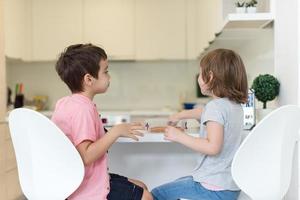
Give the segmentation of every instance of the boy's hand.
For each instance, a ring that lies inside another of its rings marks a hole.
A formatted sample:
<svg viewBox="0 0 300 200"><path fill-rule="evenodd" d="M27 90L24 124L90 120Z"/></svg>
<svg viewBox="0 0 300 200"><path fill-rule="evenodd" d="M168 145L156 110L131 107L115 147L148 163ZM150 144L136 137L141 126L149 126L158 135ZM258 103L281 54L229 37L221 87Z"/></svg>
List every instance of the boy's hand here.
<svg viewBox="0 0 300 200"><path fill-rule="evenodd" d="M184 133L185 134L181 129L171 126L167 126L167 128L165 130L164 139L167 140L175 142L178 142L180 139L180 135L181 137Z"/></svg>
<svg viewBox="0 0 300 200"><path fill-rule="evenodd" d="M114 131L118 134L119 137L123 137L132 138L134 140L138 141L138 137L135 136L143 136L143 133L138 130L144 130L144 128L142 124L140 123L122 123L124 124L120 124L113 127Z"/></svg>

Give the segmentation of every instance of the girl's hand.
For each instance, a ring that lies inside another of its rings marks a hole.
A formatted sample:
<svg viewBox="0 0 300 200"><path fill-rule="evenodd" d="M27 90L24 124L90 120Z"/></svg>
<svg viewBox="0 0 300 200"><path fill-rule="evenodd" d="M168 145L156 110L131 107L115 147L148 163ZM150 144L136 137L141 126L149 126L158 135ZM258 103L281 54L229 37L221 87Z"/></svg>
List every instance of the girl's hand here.
<svg viewBox="0 0 300 200"><path fill-rule="evenodd" d="M180 137L184 134L185 134L181 129L173 127L174 126L167 126L167 128L165 130L164 139L167 140L171 141L176 142L180 141Z"/></svg>
<svg viewBox="0 0 300 200"><path fill-rule="evenodd" d="M180 115L180 113L176 113L174 114L169 116L168 123L168 125L172 126L176 126L179 121L181 120Z"/></svg>
<svg viewBox="0 0 300 200"><path fill-rule="evenodd" d="M114 131L118 134L119 137L123 137L132 138L134 140L138 141L138 137L135 136L143 136L143 133L139 131L144 130L144 126L140 123L122 123L124 124L120 124L113 127Z"/></svg>

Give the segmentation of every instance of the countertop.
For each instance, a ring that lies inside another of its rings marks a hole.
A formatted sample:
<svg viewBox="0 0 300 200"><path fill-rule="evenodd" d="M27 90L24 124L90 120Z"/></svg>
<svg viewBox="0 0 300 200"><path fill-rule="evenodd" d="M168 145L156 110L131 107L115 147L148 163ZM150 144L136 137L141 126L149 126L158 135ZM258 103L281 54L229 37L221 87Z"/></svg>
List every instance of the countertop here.
<svg viewBox="0 0 300 200"><path fill-rule="evenodd" d="M148 143L152 142L155 143L160 142L158 143L171 142L167 140L164 140L164 133L144 133L144 136L138 136L139 140L140 141L136 141L130 138L124 138L120 137L117 141L117 142L122 143ZM188 134L194 137L198 137L200 135L196 133L190 133Z"/></svg>

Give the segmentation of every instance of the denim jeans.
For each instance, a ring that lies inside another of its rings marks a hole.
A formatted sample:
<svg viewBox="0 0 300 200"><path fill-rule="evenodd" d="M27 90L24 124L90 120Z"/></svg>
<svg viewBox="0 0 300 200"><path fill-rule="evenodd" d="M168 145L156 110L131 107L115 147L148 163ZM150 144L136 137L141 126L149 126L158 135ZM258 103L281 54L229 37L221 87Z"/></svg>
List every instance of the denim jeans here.
<svg viewBox="0 0 300 200"><path fill-rule="evenodd" d="M152 191L153 199L156 200L176 200L182 198L182 199L197 200L235 200L238 198L240 191L231 191L227 190L217 191L212 191L205 188L199 183L194 181L192 176L186 176L188 177L183 177L178 179L174 181L160 186L153 189Z"/></svg>

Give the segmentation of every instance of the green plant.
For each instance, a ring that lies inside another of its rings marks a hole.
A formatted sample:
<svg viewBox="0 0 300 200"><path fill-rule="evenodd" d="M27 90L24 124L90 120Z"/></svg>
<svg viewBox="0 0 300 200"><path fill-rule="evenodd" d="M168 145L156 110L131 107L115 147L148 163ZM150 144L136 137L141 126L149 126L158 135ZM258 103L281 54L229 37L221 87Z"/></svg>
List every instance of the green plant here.
<svg viewBox="0 0 300 200"><path fill-rule="evenodd" d="M246 7L256 7L256 5L258 2L256 0L252 0L246 3Z"/></svg>
<svg viewBox="0 0 300 200"><path fill-rule="evenodd" d="M236 7L244 7L245 3L246 2L240 2L238 1L235 3Z"/></svg>
<svg viewBox="0 0 300 200"><path fill-rule="evenodd" d="M263 107L265 110L267 103L267 101L270 101L276 98L277 95L278 97L279 92L280 84L278 80L273 76L269 74L263 74L265 75L260 75L254 79L254 80L251 87L254 90L256 98L260 101L263 102Z"/></svg>

